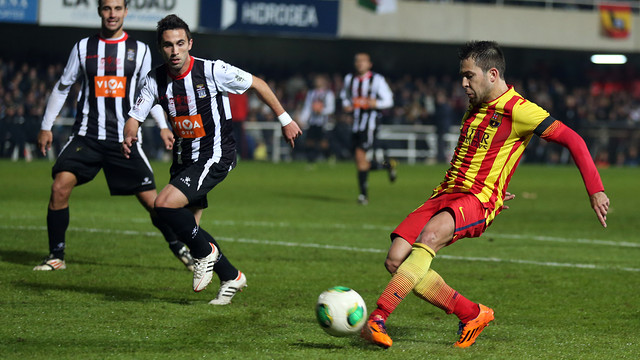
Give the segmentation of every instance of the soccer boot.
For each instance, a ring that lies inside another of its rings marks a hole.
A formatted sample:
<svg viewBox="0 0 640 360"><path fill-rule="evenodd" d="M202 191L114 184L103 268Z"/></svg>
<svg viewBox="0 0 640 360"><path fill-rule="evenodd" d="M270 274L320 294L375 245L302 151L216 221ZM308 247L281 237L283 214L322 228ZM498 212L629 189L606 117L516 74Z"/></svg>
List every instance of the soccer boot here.
<svg viewBox="0 0 640 360"><path fill-rule="evenodd" d="M221 283L217 296L208 303L211 305L225 305L229 304L237 292L241 292L247 285L247 280L245 274L238 270L238 275L236 279L222 282Z"/></svg>
<svg viewBox="0 0 640 360"><path fill-rule="evenodd" d="M62 270L66 269L65 261L55 257L50 253L42 262L42 263L38 265L33 268L34 271L45 271Z"/></svg>
<svg viewBox="0 0 640 360"><path fill-rule="evenodd" d="M360 205L368 205L369 201L367 196L363 194L359 194L358 198L357 200Z"/></svg>
<svg viewBox="0 0 640 360"><path fill-rule="evenodd" d="M193 290L196 292L199 292L205 289L212 279L214 270L213 270L215 263L219 260L220 252L214 244L210 243L212 248L212 252L207 256L203 258L194 258L193 286Z"/></svg>
<svg viewBox="0 0 640 360"><path fill-rule="evenodd" d="M387 333L386 329L385 322L380 316L374 319L369 319L364 325L361 331L361 337L366 340L385 349L391 347L393 341L392 340Z"/></svg>
<svg viewBox="0 0 640 360"><path fill-rule="evenodd" d="M183 245L177 252L174 252L174 255L185 265L188 270L193 271L194 269L194 260L189 250L186 246Z"/></svg>
<svg viewBox="0 0 640 360"><path fill-rule="evenodd" d="M389 181L393 183L394 182L396 181L397 177L397 161L394 159L389 159L385 162L384 167L387 169L388 173Z"/></svg>
<svg viewBox="0 0 640 360"><path fill-rule="evenodd" d="M476 318L464 324L460 321L458 333L460 336L459 340L453 345L456 347L465 348L474 344L477 338L483 330L494 318L494 310L485 306L479 303L480 312Z"/></svg>

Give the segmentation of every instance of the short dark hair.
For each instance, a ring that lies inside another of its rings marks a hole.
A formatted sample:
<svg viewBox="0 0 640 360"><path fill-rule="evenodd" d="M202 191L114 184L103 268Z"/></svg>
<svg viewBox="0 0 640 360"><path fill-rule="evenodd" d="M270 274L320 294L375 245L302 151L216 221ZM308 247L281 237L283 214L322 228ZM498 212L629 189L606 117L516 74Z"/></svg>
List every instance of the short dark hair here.
<svg viewBox="0 0 640 360"><path fill-rule="evenodd" d="M162 35L164 31L169 30L181 29L185 30L186 34L188 40L191 40L191 33L188 24L185 22L175 14L171 14L161 19L157 24L157 37L158 45L161 45L162 39Z"/></svg>
<svg viewBox="0 0 640 360"><path fill-rule="evenodd" d="M124 0L124 7L127 8L128 8L128 6L129 0ZM102 1L104 0L98 0L98 8L101 8L102 6Z"/></svg>
<svg viewBox="0 0 640 360"><path fill-rule="evenodd" d="M485 72L489 71L491 68L495 68L499 71L500 77L504 79L504 75L506 68L506 64L503 52L497 42L493 41L469 41L459 49L458 55L460 62L469 58L475 61L476 65L482 69Z"/></svg>

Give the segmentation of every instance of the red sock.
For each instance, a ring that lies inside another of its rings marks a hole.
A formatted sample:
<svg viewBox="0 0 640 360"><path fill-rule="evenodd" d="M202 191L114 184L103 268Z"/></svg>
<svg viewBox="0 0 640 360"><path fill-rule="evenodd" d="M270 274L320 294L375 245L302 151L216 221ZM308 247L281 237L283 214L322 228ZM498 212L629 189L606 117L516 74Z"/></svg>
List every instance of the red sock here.
<svg viewBox="0 0 640 360"><path fill-rule="evenodd" d="M456 301L453 312L459 318L462 323L466 323L474 319L479 315L480 310L478 304L471 301L467 299L462 295L457 292L454 294L454 298Z"/></svg>
<svg viewBox="0 0 640 360"><path fill-rule="evenodd" d="M382 309L378 307L377 309L372 312L369 318L370 319L375 319L378 317L380 317L386 322L387 319L390 314Z"/></svg>

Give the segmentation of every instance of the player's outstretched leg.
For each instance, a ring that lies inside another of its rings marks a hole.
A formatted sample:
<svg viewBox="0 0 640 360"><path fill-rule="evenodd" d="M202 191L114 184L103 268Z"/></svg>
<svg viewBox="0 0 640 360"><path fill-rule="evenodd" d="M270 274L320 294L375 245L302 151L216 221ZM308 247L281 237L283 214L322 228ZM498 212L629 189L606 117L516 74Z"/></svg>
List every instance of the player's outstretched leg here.
<svg viewBox="0 0 640 360"><path fill-rule="evenodd" d="M456 347L465 348L474 344L477 338L483 330L494 318L494 311L486 306L479 304L480 312L476 318L466 323L460 322L458 333L460 336L459 340L453 345Z"/></svg>

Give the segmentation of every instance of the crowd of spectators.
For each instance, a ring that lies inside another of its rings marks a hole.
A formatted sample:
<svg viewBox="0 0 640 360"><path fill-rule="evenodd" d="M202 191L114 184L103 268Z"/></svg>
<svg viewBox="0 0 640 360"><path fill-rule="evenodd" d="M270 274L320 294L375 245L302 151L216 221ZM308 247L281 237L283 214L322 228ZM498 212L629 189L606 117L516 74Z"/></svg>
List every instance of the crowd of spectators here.
<svg viewBox="0 0 640 360"><path fill-rule="evenodd" d="M587 71L579 83L540 75L544 70L525 78L506 78L523 96L545 108L556 118L561 120L584 137L599 166L618 165L639 165L638 146L640 142L640 76L632 66L617 70ZM63 64L45 65L22 63L0 58L0 157L29 160L39 155L35 146L40 124L49 94L62 72ZM455 129L467 107L467 99L458 79L447 75L414 76L407 74L388 78L394 96L395 107L384 112L382 124L399 125L433 125L439 136ZM275 121L273 114L252 94L247 94L243 101L235 102L246 108L234 113L243 115L235 120L238 124L236 133L240 138L240 152L243 158L265 159L272 144L266 130L241 130L242 123ZM286 108L295 118L302 106L306 93L316 73L292 75L286 78L271 78L268 74L258 75L266 80ZM345 160L350 157L350 117L342 112L337 95L338 104L327 134L331 145L327 156ZM570 156L561 148L535 138L527 150L524 162L564 163L570 161ZM145 127L145 149L151 158L166 157L153 127ZM70 127L58 121L54 127L54 150L51 155L55 156L69 135ZM79 85L75 84L60 116L66 118L74 118ZM336 95L341 91L344 74L327 74ZM437 161L449 161L441 156Z"/></svg>

